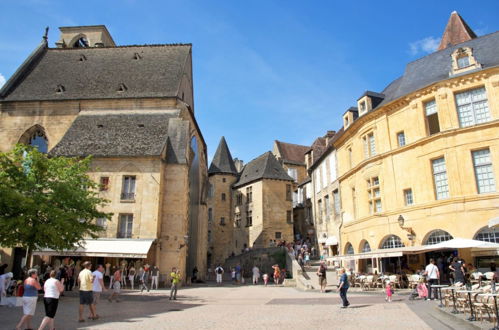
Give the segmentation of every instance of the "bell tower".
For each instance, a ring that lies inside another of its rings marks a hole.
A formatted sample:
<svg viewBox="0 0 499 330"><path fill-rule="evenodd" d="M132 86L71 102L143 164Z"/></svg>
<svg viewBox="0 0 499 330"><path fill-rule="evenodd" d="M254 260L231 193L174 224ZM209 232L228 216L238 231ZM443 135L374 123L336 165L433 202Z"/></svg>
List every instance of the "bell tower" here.
<svg viewBox="0 0 499 330"><path fill-rule="evenodd" d="M61 27L59 29L61 33L59 39L56 43L57 48L77 48L100 47L116 47L115 43L105 25L94 25L90 26Z"/></svg>

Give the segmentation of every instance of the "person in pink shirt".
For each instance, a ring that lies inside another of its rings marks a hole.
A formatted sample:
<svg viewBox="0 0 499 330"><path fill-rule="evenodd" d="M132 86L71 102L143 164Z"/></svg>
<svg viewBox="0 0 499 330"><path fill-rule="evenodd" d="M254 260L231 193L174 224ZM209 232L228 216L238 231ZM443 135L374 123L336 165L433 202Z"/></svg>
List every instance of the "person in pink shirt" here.
<svg viewBox="0 0 499 330"><path fill-rule="evenodd" d="M385 299L387 302L391 302L392 300L393 288L392 290L391 282L388 280L386 283L385 289L386 295Z"/></svg>

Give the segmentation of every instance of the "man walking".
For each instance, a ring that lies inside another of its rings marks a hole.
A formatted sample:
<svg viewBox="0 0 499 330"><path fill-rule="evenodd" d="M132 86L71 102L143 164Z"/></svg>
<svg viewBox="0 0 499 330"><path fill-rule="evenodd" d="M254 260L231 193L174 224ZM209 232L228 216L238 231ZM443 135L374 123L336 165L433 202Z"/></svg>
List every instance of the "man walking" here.
<svg viewBox="0 0 499 330"><path fill-rule="evenodd" d="M142 273L140 280L140 284L141 294L145 288L149 293L149 289L147 286L148 280L149 282L149 277L150 273L149 269L146 264L145 268L144 266L144 270Z"/></svg>
<svg viewBox="0 0 499 330"><path fill-rule="evenodd" d="M259 268L255 265L252 269L252 281L254 285L258 284L258 283L260 276L260 272Z"/></svg>
<svg viewBox="0 0 499 330"><path fill-rule="evenodd" d="M215 270L216 276L216 283L220 285L222 284L222 279L224 271L224 270L221 265L218 265Z"/></svg>
<svg viewBox="0 0 499 330"><path fill-rule="evenodd" d="M440 277L440 273L438 268L435 264L435 261L432 257L429 264L427 265L424 273L427 277L428 283L429 299L433 301L432 294L432 286L438 284L438 281ZM433 288L435 291L435 299L439 298L438 297L437 289Z"/></svg>
<svg viewBox="0 0 499 330"><path fill-rule="evenodd" d="M96 315L93 303L93 293L92 288L93 276L90 270L92 264L88 261L84 261L82 265L83 269L79 274L78 278L80 303L79 306L79 322L84 322L83 314L85 305L89 305L90 315L91 319L96 319Z"/></svg>
<svg viewBox="0 0 499 330"><path fill-rule="evenodd" d="M347 299L347 291L349 287L348 277L345 271L345 268L341 268L340 271L340 280L338 289L340 293L340 296L342 300L342 304L341 308L347 308L350 304Z"/></svg>
<svg viewBox="0 0 499 330"><path fill-rule="evenodd" d="M156 285L156 290L158 289L158 285L159 269L156 265L154 265L151 270L151 290L154 289L154 285Z"/></svg>
<svg viewBox="0 0 499 330"><path fill-rule="evenodd" d="M98 265L97 270L96 270L92 273L93 277L93 285L92 289L93 293L93 310L94 308L96 318L100 318L96 311L96 307L97 305L100 301L100 296L102 292L106 290L104 284L104 279L103 281L104 275L104 268L102 265Z"/></svg>
<svg viewBox="0 0 499 330"><path fill-rule="evenodd" d="M177 293L179 282L180 284L180 272L174 266L170 275L171 279L171 287L170 296L169 300L176 300Z"/></svg>
<svg viewBox="0 0 499 330"><path fill-rule="evenodd" d="M116 302L120 302L119 296L121 292L121 276L122 278L121 270L120 268L116 268L116 270L112 277L113 281L113 291L111 295L109 296L108 301L112 303L113 298L116 297Z"/></svg>

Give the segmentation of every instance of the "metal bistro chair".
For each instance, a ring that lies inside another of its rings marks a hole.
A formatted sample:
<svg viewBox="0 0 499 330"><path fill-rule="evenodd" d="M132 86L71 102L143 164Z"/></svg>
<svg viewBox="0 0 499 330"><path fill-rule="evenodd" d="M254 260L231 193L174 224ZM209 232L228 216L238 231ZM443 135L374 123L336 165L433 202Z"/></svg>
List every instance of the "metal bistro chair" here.
<svg viewBox="0 0 499 330"><path fill-rule="evenodd" d="M374 277L373 275L370 275L366 276L366 277L362 287L364 291L365 290L366 291L371 289L374 288Z"/></svg>
<svg viewBox="0 0 499 330"><path fill-rule="evenodd" d="M484 275L480 272L473 272L470 277L470 281L472 284L476 284L476 283L480 284L481 280L481 277Z"/></svg>
<svg viewBox="0 0 499 330"><path fill-rule="evenodd" d="M389 279L392 284L394 289L397 285L399 289L400 288L401 288L400 280L400 276L398 275L391 275L390 274Z"/></svg>

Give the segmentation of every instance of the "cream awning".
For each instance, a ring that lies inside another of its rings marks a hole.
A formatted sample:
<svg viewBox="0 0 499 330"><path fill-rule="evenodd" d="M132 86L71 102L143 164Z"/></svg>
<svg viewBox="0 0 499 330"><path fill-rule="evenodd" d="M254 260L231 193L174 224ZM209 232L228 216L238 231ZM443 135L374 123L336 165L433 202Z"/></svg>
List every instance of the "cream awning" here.
<svg viewBox="0 0 499 330"><path fill-rule="evenodd" d="M101 257L135 258L146 258L149 250L155 239L107 239L101 238L99 239L88 239L83 242L81 247L77 247L73 250L56 251L51 249L44 249L38 250L33 253L34 255L63 256L78 256Z"/></svg>
<svg viewBox="0 0 499 330"><path fill-rule="evenodd" d="M329 236L325 241L325 245L327 246L338 245L338 240L336 236Z"/></svg>

